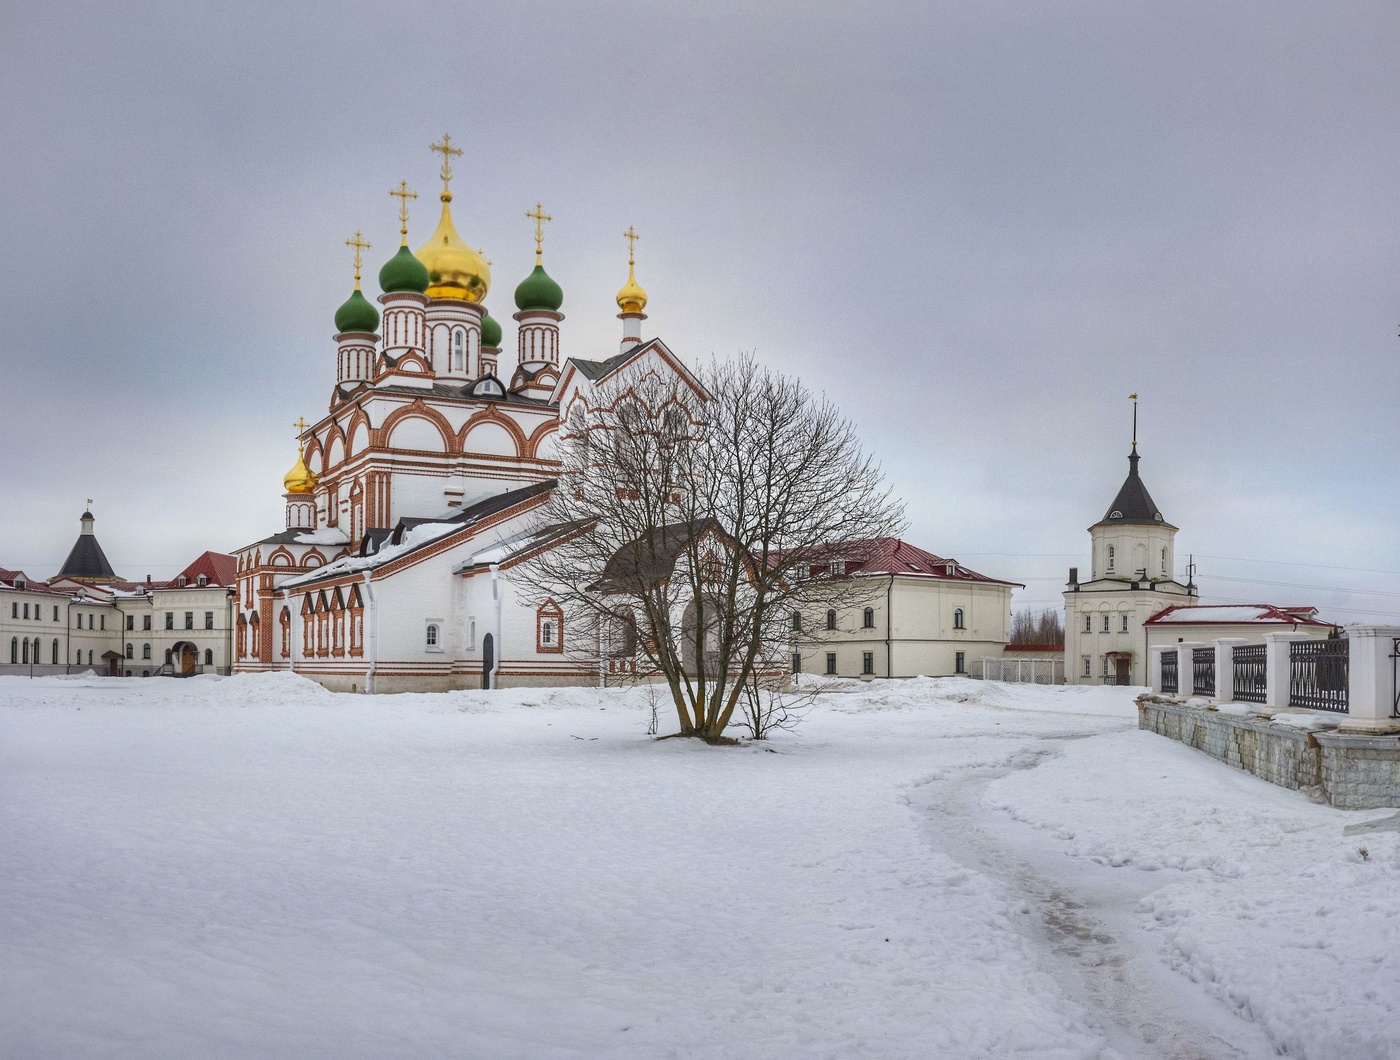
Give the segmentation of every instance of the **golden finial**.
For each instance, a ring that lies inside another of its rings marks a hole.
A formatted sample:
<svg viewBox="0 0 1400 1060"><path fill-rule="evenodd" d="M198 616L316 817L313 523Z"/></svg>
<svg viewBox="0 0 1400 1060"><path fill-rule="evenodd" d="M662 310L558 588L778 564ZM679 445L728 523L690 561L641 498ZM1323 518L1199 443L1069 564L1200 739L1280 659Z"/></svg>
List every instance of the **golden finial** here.
<svg viewBox="0 0 1400 1060"><path fill-rule="evenodd" d="M292 425L298 429L298 457L295 465L284 477L284 487L289 494L311 494L317 485L317 477L306 466L304 460L305 446L301 436L309 425L302 416Z"/></svg>
<svg viewBox="0 0 1400 1060"><path fill-rule="evenodd" d="M399 218L401 225L401 246L407 246L408 200L418 198L417 193L410 190L406 182L401 180L399 187L395 189L390 189L389 195L400 199Z"/></svg>
<svg viewBox="0 0 1400 1060"><path fill-rule="evenodd" d="M647 293L635 280L635 241L640 238L633 227L629 226L628 230L623 233L629 244L629 276L627 282L617 295L616 300L621 312L628 314L641 314L647 302Z"/></svg>
<svg viewBox="0 0 1400 1060"><path fill-rule="evenodd" d="M543 212L541 203L537 201L534 211L527 211L525 216L535 220L536 260L536 266L542 264L542 244L543 222L552 221L552 216Z"/></svg>
<svg viewBox="0 0 1400 1060"><path fill-rule="evenodd" d="M444 157L440 173L444 186L440 196L441 202L450 202L452 198L449 188L450 180L452 175L451 166L451 157L460 157L464 153L461 149L453 146L449 135L445 133L441 142L430 145L430 150L439 153Z"/></svg>
<svg viewBox="0 0 1400 1060"><path fill-rule="evenodd" d="M1137 429L1137 415L1138 395L1135 393L1128 395L1133 404L1133 431L1132 446L1135 452L1137 441L1136 435Z"/></svg>
<svg viewBox="0 0 1400 1060"><path fill-rule="evenodd" d="M361 232L357 230L353 239L345 241L346 245L355 248L354 264L355 270L355 289L359 290L361 285L362 251L371 248L372 244L363 240Z"/></svg>

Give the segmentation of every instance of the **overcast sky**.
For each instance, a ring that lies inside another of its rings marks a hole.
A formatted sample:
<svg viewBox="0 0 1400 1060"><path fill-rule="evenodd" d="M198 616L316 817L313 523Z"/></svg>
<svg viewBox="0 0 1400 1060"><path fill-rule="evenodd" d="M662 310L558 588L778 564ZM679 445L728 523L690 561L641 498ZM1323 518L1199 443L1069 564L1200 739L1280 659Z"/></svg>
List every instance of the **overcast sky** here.
<svg viewBox="0 0 1400 1060"><path fill-rule="evenodd" d="M645 330L691 361L747 350L840 403L907 502L912 543L1028 586L1016 605L1057 605L1068 566L1088 567L1088 526L1102 516L1127 470L1132 392L1140 393L1142 474L1209 600L1319 604L1333 620L1400 619L1400 205L1400 4L1385 2L938 3L340 4L45 4L8 2L0 67L0 453L0 564L46 578L62 564L89 496L106 553L124 577L170 576L205 548L228 551L282 527L281 477L295 460L292 420L324 413L335 373L332 315L352 286L348 236L365 231L372 278L398 242L390 186L404 178L420 192L409 234L416 247L435 226L436 158L426 146L447 131L467 150L456 166L454 214L460 232L495 262L488 306L506 328L503 370L513 367L512 290L532 267L531 204L550 211L545 263L565 291L564 355L607 356L621 335L612 296L626 277L625 227L638 228L638 277L651 296Z"/></svg>

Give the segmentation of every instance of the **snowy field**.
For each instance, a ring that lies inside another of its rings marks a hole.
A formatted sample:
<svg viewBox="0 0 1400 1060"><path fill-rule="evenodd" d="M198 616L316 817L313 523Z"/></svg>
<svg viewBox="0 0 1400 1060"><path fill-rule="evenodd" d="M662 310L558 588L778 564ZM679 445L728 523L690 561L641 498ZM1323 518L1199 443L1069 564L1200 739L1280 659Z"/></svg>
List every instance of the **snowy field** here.
<svg viewBox="0 0 1400 1060"><path fill-rule="evenodd" d="M1388 812L1331 810L1135 728L1134 689L1029 687L948 679L855 685L823 695L796 733L736 748L648 738L645 694L570 689L375 697L330 694L289 674L218 680L0 679L0 1056L30 1058L1139 1057L1400 1057L1400 833L1343 834L1344 826L1388 817Z"/></svg>

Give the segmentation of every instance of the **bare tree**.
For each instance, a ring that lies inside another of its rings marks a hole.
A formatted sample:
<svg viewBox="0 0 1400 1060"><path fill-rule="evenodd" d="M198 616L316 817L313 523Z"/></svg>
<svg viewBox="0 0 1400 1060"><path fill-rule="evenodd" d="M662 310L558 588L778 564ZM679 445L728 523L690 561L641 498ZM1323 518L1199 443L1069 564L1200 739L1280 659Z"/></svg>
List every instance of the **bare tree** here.
<svg viewBox="0 0 1400 1060"><path fill-rule="evenodd" d="M540 512L538 532L559 535L556 543L532 560L523 573L537 596L560 604L573 631L571 643L596 645L600 655L637 660L637 677L663 681L669 689L682 735L720 740L747 688L785 674L795 612L822 610L870 591L864 580L845 576L841 561L857 561L873 539L896 535L903 525L902 509L850 425L830 402L813 397L800 383L768 371L748 357L714 364L693 380L670 374L637 374L593 392L589 406L569 410L560 436L560 482Z"/></svg>
<svg viewBox="0 0 1400 1060"><path fill-rule="evenodd" d="M1009 641L1013 645L1063 645L1065 640L1062 616L1059 609L1046 609L1038 612L1027 608L1013 614Z"/></svg>

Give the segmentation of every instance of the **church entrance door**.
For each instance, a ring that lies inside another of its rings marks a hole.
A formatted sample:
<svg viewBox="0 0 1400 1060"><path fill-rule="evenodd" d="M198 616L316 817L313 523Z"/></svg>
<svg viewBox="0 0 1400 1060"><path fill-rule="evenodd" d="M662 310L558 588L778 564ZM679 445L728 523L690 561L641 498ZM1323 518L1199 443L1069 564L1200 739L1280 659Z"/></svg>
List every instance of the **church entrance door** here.
<svg viewBox="0 0 1400 1060"><path fill-rule="evenodd" d="M483 637L482 648L483 669L481 688L490 690L495 658L495 648L493 635L488 633Z"/></svg>
<svg viewBox="0 0 1400 1060"><path fill-rule="evenodd" d="M1131 659L1124 657L1120 657L1115 660L1117 683L1120 686L1126 686L1130 684L1130 677Z"/></svg>

